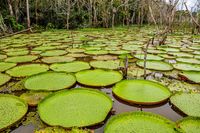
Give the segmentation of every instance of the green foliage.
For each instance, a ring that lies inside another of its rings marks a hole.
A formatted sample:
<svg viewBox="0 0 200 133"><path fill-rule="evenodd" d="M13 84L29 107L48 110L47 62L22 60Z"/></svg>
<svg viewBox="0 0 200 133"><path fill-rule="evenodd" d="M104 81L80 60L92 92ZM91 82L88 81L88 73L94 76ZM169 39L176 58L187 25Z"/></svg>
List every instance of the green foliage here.
<svg viewBox="0 0 200 133"><path fill-rule="evenodd" d="M8 15L5 22L15 31L19 31L25 28L22 24L17 23L15 18L14 17L9 15L9 17Z"/></svg>

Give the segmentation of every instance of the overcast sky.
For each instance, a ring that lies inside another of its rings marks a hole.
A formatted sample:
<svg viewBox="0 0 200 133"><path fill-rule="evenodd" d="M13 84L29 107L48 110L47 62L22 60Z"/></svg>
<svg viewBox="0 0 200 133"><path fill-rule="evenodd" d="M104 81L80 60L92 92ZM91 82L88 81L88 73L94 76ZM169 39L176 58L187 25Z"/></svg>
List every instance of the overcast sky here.
<svg viewBox="0 0 200 133"><path fill-rule="evenodd" d="M195 6L195 5L198 0L180 0L179 8L181 8L181 4L182 2L186 2L187 5L189 9L190 9ZM185 10L185 7L184 8Z"/></svg>

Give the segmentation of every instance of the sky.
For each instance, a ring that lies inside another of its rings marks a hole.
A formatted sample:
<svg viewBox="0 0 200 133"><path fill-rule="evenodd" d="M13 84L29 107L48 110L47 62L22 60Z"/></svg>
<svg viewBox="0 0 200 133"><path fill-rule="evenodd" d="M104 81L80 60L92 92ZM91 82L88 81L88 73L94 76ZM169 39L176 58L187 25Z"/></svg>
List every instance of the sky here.
<svg viewBox="0 0 200 133"><path fill-rule="evenodd" d="M189 9L190 9L195 6L195 5L198 0L180 0L179 4L179 8L181 8L181 4L182 2L186 2L187 5ZM183 9L185 10L185 5Z"/></svg>

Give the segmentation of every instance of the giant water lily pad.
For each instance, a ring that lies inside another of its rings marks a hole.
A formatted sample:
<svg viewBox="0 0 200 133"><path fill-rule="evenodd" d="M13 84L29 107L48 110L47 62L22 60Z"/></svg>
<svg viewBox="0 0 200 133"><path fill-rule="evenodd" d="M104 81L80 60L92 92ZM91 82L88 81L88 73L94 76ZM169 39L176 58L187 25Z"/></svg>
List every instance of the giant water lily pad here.
<svg viewBox="0 0 200 133"><path fill-rule="evenodd" d="M41 119L46 123L52 126L71 127L83 127L97 124L105 120L106 117L112 107L112 100L107 95L102 92L96 90L79 88L81 89L75 88L77 89L67 90L55 93L49 96L39 103L38 107L38 111Z"/></svg>
<svg viewBox="0 0 200 133"><path fill-rule="evenodd" d="M27 50L22 50L18 51L14 51L5 53L9 56L15 56L26 55L30 52Z"/></svg>
<svg viewBox="0 0 200 133"><path fill-rule="evenodd" d="M63 89L68 88L74 85L76 81L75 77L73 75L61 72L44 72L46 73L41 73L27 78L24 84L25 88L30 89L28 90L40 91L38 90L51 91L59 90Z"/></svg>
<svg viewBox="0 0 200 133"><path fill-rule="evenodd" d="M21 63L27 62L30 62L37 59L38 57L39 56L31 55L26 55L24 56L18 56L10 57L5 60L7 62Z"/></svg>
<svg viewBox="0 0 200 133"><path fill-rule="evenodd" d="M104 50L90 50L83 52L90 55L101 55L108 54L108 51Z"/></svg>
<svg viewBox="0 0 200 133"><path fill-rule="evenodd" d="M147 54L147 58L145 59L150 60L162 60L165 59L161 57L156 55L151 54ZM144 54L137 54L133 56L136 57L138 59L144 60Z"/></svg>
<svg viewBox="0 0 200 133"><path fill-rule="evenodd" d="M64 63L56 64L52 64L50 67L51 69L55 71L66 72L77 72L83 70L90 69L90 65L86 62L78 61L73 61L75 62Z"/></svg>
<svg viewBox="0 0 200 133"><path fill-rule="evenodd" d="M15 77L24 77L29 76L43 72L48 71L49 68L48 65L42 64L27 64L25 65L17 66L11 69L6 71L6 73L7 73L12 76Z"/></svg>
<svg viewBox="0 0 200 133"><path fill-rule="evenodd" d="M171 97L170 100L173 105L174 105L180 110L186 114L190 116L193 116L200 117L200 94L195 94L179 93L181 94L176 94Z"/></svg>
<svg viewBox="0 0 200 133"><path fill-rule="evenodd" d="M177 64L173 64L173 67L179 70L190 71L200 71L200 65L198 65L187 63L175 63Z"/></svg>
<svg viewBox="0 0 200 133"><path fill-rule="evenodd" d="M75 74L78 82L85 85L92 86L98 86L96 87L105 86L111 85L122 80L123 77L121 73L117 71L109 71L98 69L94 70L89 70L81 71Z"/></svg>
<svg viewBox="0 0 200 133"><path fill-rule="evenodd" d="M167 100L169 98L171 94L167 87L155 82L146 80L124 80L118 83L117 83L113 89L113 93L118 97L123 100L132 103L148 105L157 104Z"/></svg>
<svg viewBox="0 0 200 133"><path fill-rule="evenodd" d="M58 56L66 54L67 52L63 50L48 50L50 51L46 51L40 54L42 56Z"/></svg>
<svg viewBox="0 0 200 133"><path fill-rule="evenodd" d="M200 60L193 58L177 58L175 59L179 62L187 63L196 64L200 64Z"/></svg>
<svg viewBox="0 0 200 133"><path fill-rule="evenodd" d="M46 57L42 58L42 62L50 64L52 63L56 63L69 62L76 60L76 59L72 57L62 56L56 56L52 57Z"/></svg>
<svg viewBox="0 0 200 133"><path fill-rule="evenodd" d="M0 55L0 60L7 58L7 55L1 54Z"/></svg>
<svg viewBox="0 0 200 133"><path fill-rule="evenodd" d="M8 82L11 78L9 75L0 73L0 86Z"/></svg>
<svg viewBox="0 0 200 133"><path fill-rule="evenodd" d="M199 133L200 131L200 118L198 117L187 117L185 118L181 119L183 120L178 121L178 124L177 124L179 128L180 128L186 133Z"/></svg>
<svg viewBox="0 0 200 133"><path fill-rule="evenodd" d="M95 68L110 69L118 69L120 66L120 62L121 64L120 60L108 60L106 61L92 61L91 60L90 65Z"/></svg>
<svg viewBox="0 0 200 133"><path fill-rule="evenodd" d="M93 56L92 58L95 60L114 60L118 59L117 56L109 55L102 55L98 56Z"/></svg>
<svg viewBox="0 0 200 133"><path fill-rule="evenodd" d="M196 83L200 83L200 72L194 71L184 71L178 75L183 76L187 78L187 79Z"/></svg>
<svg viewBox="0 0 200 133"><path fill-rule="evenodd" d="M146 68L149 69L163 71L169 71L173 69L172 65L171 65L168 63L162 61L158 61L148 60L146 62ZM136 62L137 65L141 67L144 67L144 61L142 60L140 60Z"/></svg>
<svg viewBox="0 0 200 133"><path fill-rule="evenodd" d="M7 70L17 65L16 63L12 63L4 62L0 62L0 72L6 71Z"/></svg>
<svg viewBox="0 0 200 133"><path fill-rule="evenodd" d="M26 113L28 109L28 106L24 101L17 97L12 95L2 94L0 94L0 131L12 125L21 119Z"/></svg>
<svg viewBox="0 0 200 133"><path fill-rule="evenodd" d="M104 133L151 133L179 133L176 128L176 124L173 122L159 115L148 112L131 112L129 113L125 113L114 116L108 121L104 130Z"/></svg>

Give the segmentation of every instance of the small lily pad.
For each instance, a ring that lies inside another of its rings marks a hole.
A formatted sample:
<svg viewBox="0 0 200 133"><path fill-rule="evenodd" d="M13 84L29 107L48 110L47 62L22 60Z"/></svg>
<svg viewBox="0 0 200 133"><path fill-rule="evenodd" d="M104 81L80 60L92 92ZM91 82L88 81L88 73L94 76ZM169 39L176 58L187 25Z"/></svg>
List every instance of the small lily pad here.
<svg viewBox="0 0 200 133"><path fill-rule="evenodd" d="M20 95L20 98L25 99L23 100L27 102L29 106L37 106L38 103L43 99L51 93L47 92L25 92L27 93L22 93L24 94Z"/></svg>

